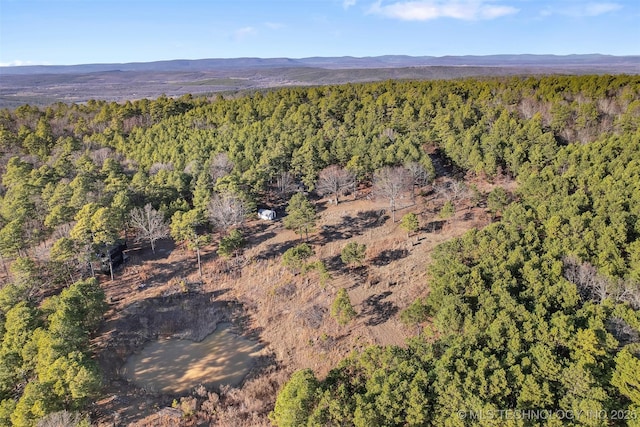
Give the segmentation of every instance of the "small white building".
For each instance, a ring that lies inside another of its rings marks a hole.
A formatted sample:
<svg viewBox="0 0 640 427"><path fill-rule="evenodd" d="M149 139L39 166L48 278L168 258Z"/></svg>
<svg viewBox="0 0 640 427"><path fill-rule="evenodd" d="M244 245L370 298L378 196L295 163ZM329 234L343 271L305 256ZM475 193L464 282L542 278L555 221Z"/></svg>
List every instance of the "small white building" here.
<svg viewBox="0 0 640 427"><path fill-rule="evenodd" d="M267 220L275 220L276 218L276 212L272 210L266 209L259 209L258 212L258 216L260 219Z"/></svg>

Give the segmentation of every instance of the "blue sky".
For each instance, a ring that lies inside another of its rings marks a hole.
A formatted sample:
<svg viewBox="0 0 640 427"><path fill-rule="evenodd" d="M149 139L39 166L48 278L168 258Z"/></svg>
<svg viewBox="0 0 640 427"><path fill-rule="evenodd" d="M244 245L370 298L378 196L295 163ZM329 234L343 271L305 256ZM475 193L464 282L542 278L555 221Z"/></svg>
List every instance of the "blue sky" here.
<svg viewBox="0 0 640 427"><path fill-rule="evenodd" d="M0 65L111 63L116 62L144 62L156 60L247 57L372 56L391 54L422 56L511 54L574 54L597 53L617 55L640 55L640 0L412 0L143 0L0 0Z"/></svg>

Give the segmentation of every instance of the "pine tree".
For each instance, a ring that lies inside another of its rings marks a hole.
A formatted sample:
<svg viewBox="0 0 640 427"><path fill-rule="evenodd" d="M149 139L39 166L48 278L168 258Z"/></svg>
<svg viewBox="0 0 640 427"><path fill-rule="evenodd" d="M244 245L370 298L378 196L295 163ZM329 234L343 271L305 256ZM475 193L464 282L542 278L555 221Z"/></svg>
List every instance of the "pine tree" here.
<svg viewBox="0 0 640 427"><path fill-rule="evenodd" d="M351 303L349 296L345 288L341 288L338 292L332 304L331 309L331 314L341 326L345 325L355 318L357 314Z"/></svg>
<svg viewBox="0 0 640 427"><path fill-rule="evenodd" d="M407 231L407 238L409 238L411 233L415 233L419 228L419 221L418 216L414 213L407 213L402 217L401 221L400 226Z"/></svg>
<svg viewBox="0 0 640 427"><path fill-rule="evenodd" d="M305 234L307 242L309 233L315 226L316 218L316 214L314 206L309 201L302 193L297 193L292 196L286 209L287 215L283 220L285 227L295 230L297 234Z"/></svg>

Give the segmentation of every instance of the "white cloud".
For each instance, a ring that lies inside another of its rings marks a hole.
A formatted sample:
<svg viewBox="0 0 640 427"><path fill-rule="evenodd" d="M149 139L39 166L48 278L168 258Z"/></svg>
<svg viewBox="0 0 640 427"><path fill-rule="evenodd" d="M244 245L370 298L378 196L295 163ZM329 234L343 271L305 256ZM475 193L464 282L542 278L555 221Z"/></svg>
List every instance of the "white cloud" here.
<svg viewBox="0 0 640 427"><path fill-rule="evenodd" d="M358 0L343 0L343 6L346 10L347 9L355 5L357 1Z"/></svg>
<svg viewBox="0 0 640 427"><path fill-rule="evenodd" d="M541 15L546 16L555 14L573 17L593 17L612 12L622 9L622 5L617 3L605 2L603 3L588 3L580 5L575 5L566 7L550 8L546 8L541 11Z"/></svg>
<svg viewBox="0 0 640 427"><path fill-rule="evenodd" d="M258 33L254 27L246 26L248 27L244 27L237 29L234 33L234 38L237 40L241 40L249 36L251 36Z"/></svg>
<svg viewBox="0 0 640 427"><path fill-rule="evenodd" d="M33 62L34 61L12 60L14 61L6 62L0 62L0 67L19 66L43 65L47 65L46 64Z"/></svg>
<svg viewBox="0 0 640 427"><path fill-rule="evenodd" d="M273 30L277 30L283 28L285 25L281 23L273 22L265 22L264 25L268 28Z"/></svg>
<svg viewBox="0 0 640 427"><path fill-rule="evenodd" d="M377 14L391 18L410 21L423 21L432 20L440 18L449 18L465 20L474 20L493 19L518 12L517 8L510 6L504 6L483 0L462 0L456 1L434 0L423 0L421 1L403 1L397 2L387 5L382 5L381 0L376 3L369 9L369 13Z"/></svg>
<svg viewBox="0 0 640 427"><path fill-rule="evenodd" d="M590 3L585 6L585 15L590 16L596 16L618 10L622 8L621 4L613 3Z"/></svg>

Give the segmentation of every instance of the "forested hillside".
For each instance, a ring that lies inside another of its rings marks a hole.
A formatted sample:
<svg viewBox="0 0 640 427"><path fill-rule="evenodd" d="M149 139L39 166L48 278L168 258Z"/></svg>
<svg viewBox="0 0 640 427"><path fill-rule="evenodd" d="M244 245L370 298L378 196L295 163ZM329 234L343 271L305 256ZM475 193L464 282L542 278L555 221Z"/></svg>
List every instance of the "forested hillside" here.
<svg viewBox="0 0 640 427"><path fill-rule="evenodd" d="M640 412L640 80L637 76L542 77L420 82L399 81L265 91L246 96L210 99L189 96L117 103L93 101L80 105L55 104L43 110L27 105L0 112L0 250L3 285L0 294L0 425L30 425L49 412L78 409L99 392L100 378L88 342L107 306L91 268L96 251L136 232L149 241L169 235L197 250L208 243L213 230L224 230L217 237L234 252L232 234L225 234L243 218L220 218L212 214L212 202L249 210L286 201L293 187L328 195L320 183L332 165L366 188L379 178L384 167L399 167L418 178L453 169L458 177L511 178L519 183L515 202L496 192L488 197L500 221L439 246L429 268L429 295L406 308L402 317L423 331L405 348L372 348L350 357L323 379L308 370L296 372L279 395L271 419L276 425L516 425L577 423L587 425L636 425ZM521 420L503 410L547 409L554 419ZM157 216L160 233L151 233L134 220L143 209ZM581 419L561 418L568 410Z"/></svg>

